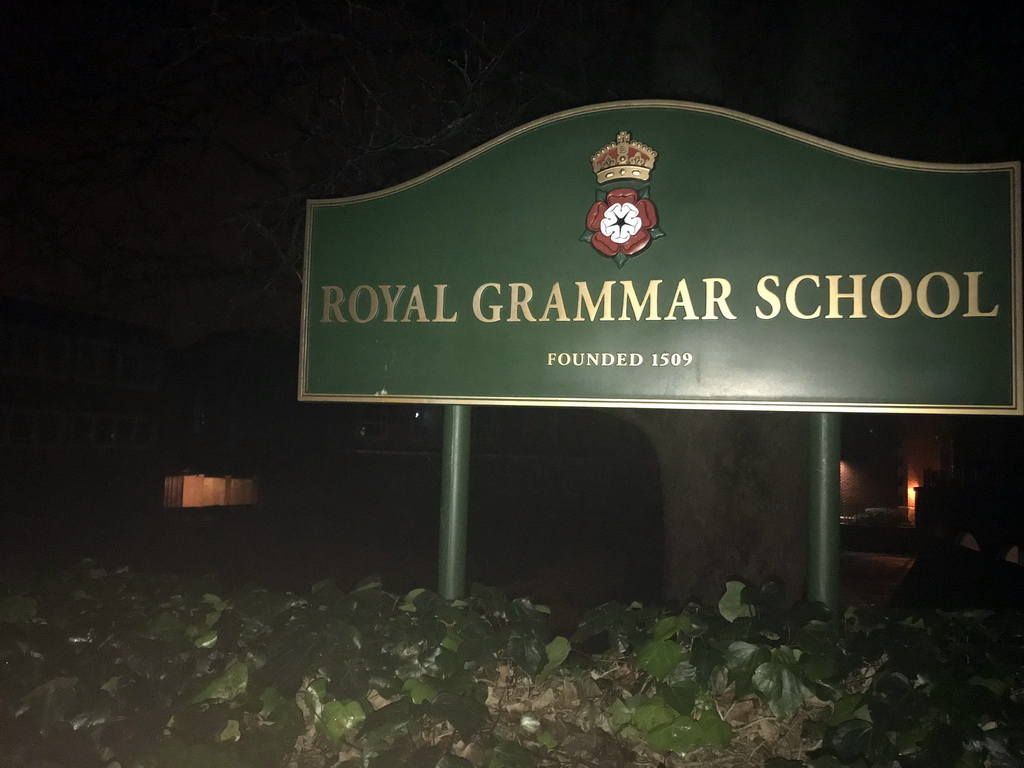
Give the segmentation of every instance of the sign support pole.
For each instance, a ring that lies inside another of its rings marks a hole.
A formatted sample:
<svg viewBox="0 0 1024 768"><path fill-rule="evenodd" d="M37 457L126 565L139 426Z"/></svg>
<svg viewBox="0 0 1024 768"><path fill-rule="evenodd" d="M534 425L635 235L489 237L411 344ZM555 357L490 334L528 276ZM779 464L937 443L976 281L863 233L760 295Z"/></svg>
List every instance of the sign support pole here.
<svg viewBox="0 0 1024 768"><path fill-rule="evenodd" d="M810 601L821 602L834 612L839 606L839 572L840 546L839 542L840 456L841 416L837 413L816 413L812 415L810 449L810 499L808 525L808 577L807 594Z"/></svg>
<svg viewBox="0 0 1024 768"><path fill-rule="evenodd" d="M446 599L463 598L465 586L465 567L468 521L468 488L471 410L468 405L445 405L442 456L442 500L439 547L439 594Z"/></svg>

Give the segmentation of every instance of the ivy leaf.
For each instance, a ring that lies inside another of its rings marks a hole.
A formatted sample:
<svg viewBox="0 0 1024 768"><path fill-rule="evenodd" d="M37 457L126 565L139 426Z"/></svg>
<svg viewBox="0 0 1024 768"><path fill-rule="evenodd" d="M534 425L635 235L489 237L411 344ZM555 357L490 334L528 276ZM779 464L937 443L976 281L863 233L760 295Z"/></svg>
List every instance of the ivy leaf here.
<svg viewBox="0 0 1024 768"><path fill-rule="evenodd" d="M763 695L774 715L781 720L788 720L805 701L813 694L796 675L789 664L782 660L782 655L773 652L773 659L758 666L751 679L755 686Z"/></svg>
<svg viewBox="0 0 1024 768"><path fill-rule="evenodd" d="M545 646L545 650L547 657L547 663L538 675L537 682L541 682L563 663L570 653L571 646L568 640L562 636L558 636Z"/></svg>
<svg viewBox="0 0 1024 768"><path fill-rule="evenodd" d="M223 612L227 607L227 603L218 596L211 593L207 593L202 596L202 602L209 605L218 613Z"/></svg>
<svg viewBox="0 0 1024 768"><path fill-rule="evenodd" d="M652 640L637 653L636 666L646 671L656 678L661 679L667 677L683 658L683 648L673 640Z"/></svg>
<svg viewBox="0 0 1024 768"><path fill-rule="evenodd" d="M366 719L366 715L360 703L351 699L344 701L330 701L323 706L319 722L325 735L335 744L341 741L347 733L359 725Z"/></svg>
<svg viewBox="0 0 1024 768"><path fill-rule="evenodd" d="M651 749L658 751L670 751L683 756L689 751L700 746L699 723L689 716L679 716L669 723L661 725L647 734L646 740Z"/></svg>
<svg viewBox="0 0 1024 768"><path fill-rule="evenodd" d="M830 736L827 743L835 752L841 761L848 762L859 756L866 755L870 747L873 725L869 722L857 719L853 719L840 724Z"/></svg>
<svg viewBox="0 0 1024 768"><path fill-rule="evenodd" d="M867 708L861 705L863 698L863 694L857 693L848 693L841 697L835 704L832 712L827 721L828 725L837 726L846 721L859 718L859 719L871 721Z"/></svg>
<svg viewBox="0 0 1024 768"><path fill-rule="evenodd" d="M636 703L631 699L631 703L626 703L622 698L616 698L609 707L610 721L613 731L617 731L632 720L635 712L635 706L630 706Z"/></svg>
<svg viewBox="0 0 1024 768"><path fill-rule="evenodd" d="M276 688L271 686L266 688L260 695L259 699L263 706L260 711L260 715L264 717L270 717L282 705L289 702L281 695Z"/></svg>
<svg viewBox="0 0 1024 768"><path fill-rule="evenodd" d="M174 640L183 635L185 630L185 625L175 614L170 611L163 611L149 624L148 629L149 635L153 638L167 642Z"/></svg>
<svg viewBox="0 0 1024 768"><path fill-rule="evenodd" d="M224 727L217 736L217 741L237 741L240 737L240 727L239 720L229 719Z"/></svg>
<svg viewBox="0 0 1024 768"><path fill-rule="evenodd" d="M413 709L408 699L403 699L368 713L361 734L367 747L375 751L393 744L399 739L407 737L421 728L423 717L421 709Z"/></svg>
<svg viewBox="0 0 1024 768"><path fill-rule="evenodd" d="M484 704L464 697L442 692L433 703L432 712L441 719L447 720L458 733L462 740L468 741L486 725L489 712Z"/></svg>
<svg viewBox="0 0 1024 768"><path fill-rule="evenodd" d="M633 723L641 731L649 734L675 721L680 716L674 709L663 703L655 701L639 705L633 714Z"/></svg>
<svg viewBox="0 0 1024 768"><path fill-rule="evenodd" d="M245 664L241 662L235 662L223 673L212 681L198 694L191 699L191 703L196 703L207 700L219 700L226 701L231 700L245 692L248 680L248 670Z"/></svg>
<svg viewBox="0 0 1024 768"><path fill-rule="evenodd" d="M320 717L326 696L326 680L320 678L309 683L303 692L303 696L306 704L316 717Z"/></svg>
<svg viewBox="0 0 1024 768"><path fill-rule="evenodd" d="M193 641L196 647L201 648L211 648L216 644L218 637L217 631L213 630L202 634Z"/></svg>
<svg viewBox="0 0 1024 768"><path fill-rule="evenodd" d="M730 746L734 734L732 729L719 715L717 711L712 709L704 711L698 721L701 744L723 748Z"/></svg>
<svg viewBox="0 0 1024 768"><path fill-rule="evenodd" d="M666 617L658 621L653 631L652 635L654 640L672 639L678 633L690 634L693 630L693 623L689 616L676 615Z"/></svg>
<svg viewBox="0 0 1024 768"><path fill-rule="evenodd" d="M664 698L666 703L680 714L685 715L691 715L695 706L698 690L697 685L663 686L659 686L659 692Z"/></svg>
<svg viewBox="0 0 1024 768"><path fill-rule="evenodd" d="M11 623L16 624L29 623L36 615L38 608L38 604L36 600L30 597L22 595L12 595L0 601L0 623Z"/></svg>
<svg viewBox="0 0 1024 768"><path fill-rule="evenodd" d="M425 702L433 702L439 693L434 687L423 681L415 678L411 678L406 680L403 686L403 691L408 692L414 704L421 704Z"/></svg>
<svg viewBox="0 0 1024 768"><path fill-rule="evenodd" d="M729 645L725 654L725 663L729 673L729 678L737 685L737 695L742 696L754 692L753 676L758 667L770 659L770 651L766 647L744 641L736 641Z"/></svg>
<svg viewBox="0 0 1024 768"><path fill-rule="evenodd" d="M723 618L731 623L738 618L749 617L753 616L753 608L741 598L745 585L738 581L729 581L726 585L726 591L719 602L719 611Z"/></svg>

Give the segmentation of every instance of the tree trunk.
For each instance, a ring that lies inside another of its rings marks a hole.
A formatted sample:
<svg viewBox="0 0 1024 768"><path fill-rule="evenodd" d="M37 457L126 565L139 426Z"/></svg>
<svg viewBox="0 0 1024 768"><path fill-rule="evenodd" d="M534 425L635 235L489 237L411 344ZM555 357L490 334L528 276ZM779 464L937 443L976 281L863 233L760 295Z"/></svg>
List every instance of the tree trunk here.
<svg viewBox="0 0 1024 768"><path fill-rule="evenodd" d="M704 603L716 603L730 578L758 584L772 579L784 582L790 600L802 597L806 578L808 483L808 418L805 414L732 411L660 411L632 410L620 414L645 431L653 445L659 461L664 502L664 597L682 602L694 599Z"/></svg>

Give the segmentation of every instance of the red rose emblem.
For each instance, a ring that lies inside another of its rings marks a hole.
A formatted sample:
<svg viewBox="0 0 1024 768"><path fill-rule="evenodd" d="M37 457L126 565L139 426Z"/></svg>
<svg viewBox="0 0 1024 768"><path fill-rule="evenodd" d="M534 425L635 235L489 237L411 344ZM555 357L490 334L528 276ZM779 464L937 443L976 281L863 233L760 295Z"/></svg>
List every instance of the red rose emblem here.
<svg viewBox="0 0 1024 768"><path fill-rule="evenodd" d="M586 226L591 236L590 243L605 256L618 260L637 255L649 245L652 239L652 232L658 222L655 206L647 197L640 198L636 190L625 188L610 190L604 200L595 202L587 215Z"/></svg>

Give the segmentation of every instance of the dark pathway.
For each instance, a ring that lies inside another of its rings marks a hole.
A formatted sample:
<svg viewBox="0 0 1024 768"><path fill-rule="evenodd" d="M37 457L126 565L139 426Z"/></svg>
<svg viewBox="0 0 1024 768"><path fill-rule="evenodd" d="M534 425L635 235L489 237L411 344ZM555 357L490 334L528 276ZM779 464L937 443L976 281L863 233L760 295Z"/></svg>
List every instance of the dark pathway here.
<svg viewBox="0 0 1024 768"><path fill-rule="evenodd" d="M891 600L903 579L916 561L913 557L862 552L842 552L840 559L840 601L843 606L870 605L884 606Z"/></svg>

